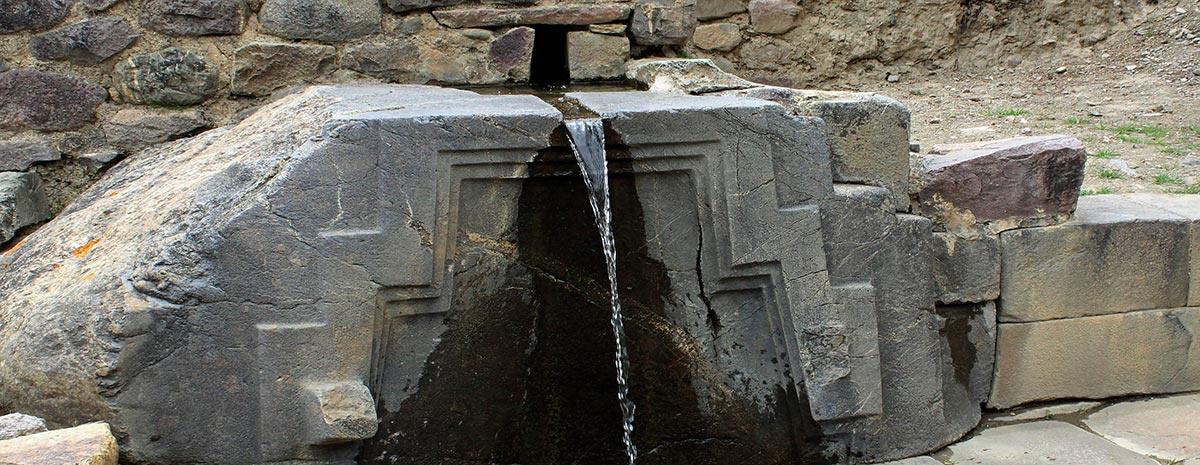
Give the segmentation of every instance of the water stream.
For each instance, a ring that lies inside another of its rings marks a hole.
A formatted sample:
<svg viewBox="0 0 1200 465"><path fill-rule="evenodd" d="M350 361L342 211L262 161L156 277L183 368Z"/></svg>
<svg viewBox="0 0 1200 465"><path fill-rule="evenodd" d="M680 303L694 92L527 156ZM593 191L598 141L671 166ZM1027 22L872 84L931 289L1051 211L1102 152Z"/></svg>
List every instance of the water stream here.
<svg viewBox="0 0 1200 465"><path fill-rule="evenodd" d="M616 348L615 359L618 387L618 397L623 417L623 438L630 465L634 465L637 451L632 439L635 403L630 399L627 378L628 356L624 340L625 336L617 283L615 246L612 228L607 164L602 120L594 118L566 120L571 146L589 192L589 198L601 239L607 264L612 312L610 322L613 330Z"/></svg>

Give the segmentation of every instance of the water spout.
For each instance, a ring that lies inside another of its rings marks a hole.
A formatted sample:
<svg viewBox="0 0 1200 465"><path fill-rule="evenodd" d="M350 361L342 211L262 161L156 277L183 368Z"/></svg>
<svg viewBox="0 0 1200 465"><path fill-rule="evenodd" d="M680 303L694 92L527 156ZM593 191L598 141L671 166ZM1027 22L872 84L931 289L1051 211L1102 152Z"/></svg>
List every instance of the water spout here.
<svg viewBox="0 0 1200 465"><path fill-rule="evenodd" d="M607 164L602 120L594 118L565 121L571 146L589 192L589 198L601 239L607 264L612 312L610 321L616 345L615 359L618 387L618 397L623 417L623 438L630 465L635 465L637 451L632 439L635 404L630 398L626 371L629 365L627 352L624 342L625 336L617 283L615 245L612 227Z"/></svg>

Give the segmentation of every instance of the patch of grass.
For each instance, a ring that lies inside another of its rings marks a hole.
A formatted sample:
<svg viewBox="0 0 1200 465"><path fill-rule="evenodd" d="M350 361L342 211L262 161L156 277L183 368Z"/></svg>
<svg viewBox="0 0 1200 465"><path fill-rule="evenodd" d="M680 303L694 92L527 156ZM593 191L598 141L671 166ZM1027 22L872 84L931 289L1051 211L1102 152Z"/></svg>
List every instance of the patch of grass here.
<svg viewBox="0 0 1200 465"><path fill-rule="evenodd" d="M1108 168L1100 168L1098 171L1098 176L1103 179L1119 179L1123 178L1123 174L1120 170L1116 169Z"/></svg>
<svg viewBox="0 0 1200 465"><path fill-rule="evenodd" d="M1175 194L1200 194L1200 185L1190 185L1185 187L1177 188L1170 188L1164 189L1165 192Z"/></svg>
<svg viewBox="0 0 1200 465"><path fill-rule="evenodd" d="M1159 150L1165 154L1180 156L1185 156L1189 153L1187 151L1174 147L1165 147Z"/></svg>
<svg viewBox="0 0 1200 465"><path fill-rule="evenodd" d="M1156 185L1179 185L1184 184L1184 181L1180 178L1166 174L1159 174L1154 177L1154 181Z"/></svg>
<svg viewBox="0 0 1200 465"><path fill-rule="evenodd" d="M1184 130L1191 133L1196 136L1200 137L1200 125L1194 124L1185 127Z"/></svg>
<svg viewBox="0 0 1200 465"><path fill-rule="evenodd" d="M1080 117L1072 117L1061 120L1062 124L1073 125L1079 125L1086 124L1090 121L1088 119Z"/></svg>
<svg viewBox="0 0 1200 465"><path fill-rule="evenodd" d="M1106 149L1099 150L1091 155L1096 158L1107 159L1119 157L1119 153L1112 150Z"/></svg>
<svg viewBox="0 0 1200 465"><path fill-rule="evenodd" d="M1107 194L1111 194L1115 192L1114 190L1108 187L1103 187L1096 190L1084 189L1080 191L1080 196L1101 195Z"/></svg>
<svg viewBox="0 0 1200 465"><path fill-rule="evenodd" d="M1020 116L1029 114L1029 110L1022 108L996 108L985 111L983 116Z"/></svg>

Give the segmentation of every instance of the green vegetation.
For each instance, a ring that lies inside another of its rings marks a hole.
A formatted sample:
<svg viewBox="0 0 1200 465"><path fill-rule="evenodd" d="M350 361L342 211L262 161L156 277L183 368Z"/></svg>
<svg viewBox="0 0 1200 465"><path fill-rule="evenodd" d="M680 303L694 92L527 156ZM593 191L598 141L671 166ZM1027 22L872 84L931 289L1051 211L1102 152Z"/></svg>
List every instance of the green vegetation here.
<svg viewBox="0 0 1200 465"><path fill-rule="evenodd" d="M1185 150L1174 147L1165 147L1160 149L1160 152L1169 155L1184 156L1189 153Z"/></svg>
<svg viewBox="0 0 1200 465"><path fill-rule="evenodd" d="M1188 132L1189 132L1198 137L1200 137L1200 125L1194 124L1187 126L1183 129Z"/></svg>
<svg viewBox="0 0 1200 465"><path fill-rule="evenodd" d="M1107 168L1100 168L1098 171L1098 177L1105 179L1120 179L1124 177L1121 171L1117 169Z"/></svg>
<svg viewBox="0 0 1200 465"><path fill-rule="evenodd" d="M1119 153L1112 150L1107 149L1099 150L1092 154L1093 157L1098 158L1106 159L1119 157Z"/></svg>
<svg viewBox="0 0 1200 465"><path fill-rule="evenodd" d="M1180 185L1184 184L1183 179L1167 174L1159 174L1154 177L1154 181L1156 185Z"/></svg>
<svg viewBox="0 0 1200 465"><path fill-rule="evenodd" d="M1200 185L1190 185L1180 188L1168 188L1164 190L1166 193L1179 194L1200 194Z"/></svg>
<svg viewBox="0 0 1200 465"><path fill-rule="evenodd" d="M1090 121L1088 119L1081 117L1073 117L1067 118L1060 121L1064 124L1071 125L1081 125L1086 124Z"/></svg>
<svg viewBox="0 0 1200 465"><path fill-rule="evenodd" d="M996 108L984 112L984 116L1020 116L1028 114L1029 110L1022 108Z"/></svg>
<svg viewBox="0 0 1200 465"><path fill-rule="evenodd" d="M1100 195L1107 194L1111 194L1115 192L1114 190L1108 187L1103 187L1096 190L1084 189L1080 191L1080 196Z"/></svg>

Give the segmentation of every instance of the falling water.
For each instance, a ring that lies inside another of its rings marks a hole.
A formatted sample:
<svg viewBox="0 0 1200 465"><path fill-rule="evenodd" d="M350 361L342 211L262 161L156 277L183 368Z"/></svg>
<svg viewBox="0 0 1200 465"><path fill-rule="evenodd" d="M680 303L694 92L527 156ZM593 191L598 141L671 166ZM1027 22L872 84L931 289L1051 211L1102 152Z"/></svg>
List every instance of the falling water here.
<svg viewBox="0 0 1200 465"><path fill-rule="evenodd" d="M616 345L615 362L618 386L618 397L623 415L623 438L630 465L634 465L637 452L632 439L635 404L629 397L627 377L628 357L624 342L624 331L617 285L615 245L611 224L611 216L608 175L602 119L589 118L566 121L570 143L588 189L590 202L601 238L607 265L612 312L610 321L613 331Z"/></svg>

